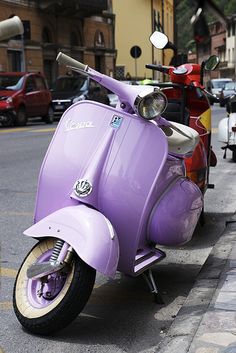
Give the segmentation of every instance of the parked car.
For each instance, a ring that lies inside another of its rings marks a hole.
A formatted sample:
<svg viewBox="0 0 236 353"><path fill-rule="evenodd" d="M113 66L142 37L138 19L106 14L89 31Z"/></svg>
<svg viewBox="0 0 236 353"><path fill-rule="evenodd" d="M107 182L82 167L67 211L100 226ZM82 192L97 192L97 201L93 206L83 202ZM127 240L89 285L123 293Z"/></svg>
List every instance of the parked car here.
<svg viewBox="0 0 236 353"><path fill-rule="evenodd" d="M108 91L108 95L109 103L110 106L115 108L118 104L119 103L118 96L110 91Z"/></svg>
<svg viewBox="0 0 236 353"><path fill-rule="evenodd" d="M117 95L110 91L108 91L109 105L113 107L116 107L119 102L118 97ZM139 85L139 82L138 81L130 80L122 80L120 81L129 85Z"/></svg>
<svg viewBox="0 0 236 353"><path fill-rule="evenodd" d="M231 82L233 80L229 78L220 78L218 79L214 79L210 80L206 83L206 87L207 91L211 93L214 97L212 97L209 95L208 94L208 98L209 100L211 105L213 105L215 101L214 96L219 102L221 92L227 82Z"/></svg>
<svg viewBox="0 0 236 353"><path fill-rule="evenodd" d="M227 82L221 92L220 95L219 100L220 98L220 106L223 107L224 107L230 97L236 93L236 81L230 81L232 82Z"/></svg>
<svg viewBox="0 0 236 353"><path fill-rule="evenodd" d="M109 105L110 101L109 100L107 91L100 85L86 76L80 75L79 74L75 76L69 75L63 76L59 76L54 83L51 90L52 96L52 104L55 115L62 115L67 108L74 103L82 100L87 99L100 102Z"/></svg>
<svg viewBox="0 0 236 353"><path fill-rule="evenodd" d="M51 103L52 99L50 91L47 86L44 76L40 73L7 72L0 72L0 121L3 126L9 126L13 125L22 126L26 125L28 118L37 117L41 116L44 122L49 124L53 122L53 111Z"/></svg>

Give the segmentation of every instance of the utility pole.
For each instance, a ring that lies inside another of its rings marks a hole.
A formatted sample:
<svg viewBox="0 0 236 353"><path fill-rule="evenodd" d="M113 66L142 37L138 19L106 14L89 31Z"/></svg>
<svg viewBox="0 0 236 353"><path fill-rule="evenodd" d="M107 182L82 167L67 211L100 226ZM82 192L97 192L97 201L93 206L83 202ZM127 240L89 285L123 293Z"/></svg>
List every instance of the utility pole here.
<svg viewBox="0 0 236 353"><path fill-rule="evenodd" d="M173 21L174 27L173 25L174 29L174 38L173 36L175 46L176 46L177 49L178 47L178 39L177 32L178 34L177 30L178 32L177 23L177 15L176 17L177 10L178 0L174 0L173 3Z"/></svg>
<svg viewBox="0 0 236 353"><path fill-rule="evenodd" d="M162 28L164 34L164 0L162 0ZM164 54L164 50L162 50L162 64L165 65Z"/></svg>
<svg viewBox="0 0 236 353"><path fill-rule="evenodd" d="M155 17L153 5L153 0L151 0L151 32L152 34L155 30L155 20L154 15ZM151 45L152 55L152 63L154 63L154 47L155 46ZM152 70L152 79L154 79L154 70Z"/></svg>

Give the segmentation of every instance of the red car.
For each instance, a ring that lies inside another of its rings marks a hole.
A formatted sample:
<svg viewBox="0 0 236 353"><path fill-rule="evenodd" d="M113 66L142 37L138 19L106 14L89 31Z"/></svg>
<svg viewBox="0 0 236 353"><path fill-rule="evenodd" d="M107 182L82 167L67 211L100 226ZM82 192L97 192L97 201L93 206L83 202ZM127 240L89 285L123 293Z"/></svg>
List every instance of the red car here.
<svg viewBox="0 0 236 353"><path fill-rule="evenodd" d="M48 124L52 123L54 118L53 110L51 102L52 100L51 94L47 86L44 76L39 73L8 72L7 72L2 72L0 75L0 121L3 126L11 126L13 125L22 126L26 125L28 118L38 117L42 117L43 121Z"/></svg>

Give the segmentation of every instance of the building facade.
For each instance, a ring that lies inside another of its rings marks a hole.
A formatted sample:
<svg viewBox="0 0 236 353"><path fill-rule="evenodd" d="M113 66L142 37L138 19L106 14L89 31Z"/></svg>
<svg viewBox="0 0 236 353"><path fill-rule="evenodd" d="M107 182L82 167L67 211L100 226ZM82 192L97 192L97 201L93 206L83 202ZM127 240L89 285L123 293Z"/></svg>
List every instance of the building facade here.
<svg viewBox="0 0 236 353"><path fill-rule="evenodd" d="M217 21L209 25L210 32L211 38L211 50L210 55L216 55L218 56L220 60L220 64L218 66L216 70L215 70L211 73L211 77L212 79L221 77L222 73L223 75L222 68L224 67L226 59L226 27L219 21Z"/></svg>
<svg viewBox="0 0 236 353"><path fill-rule="evenodd" d="M227 17L227 27L219 21L209 24L210 35L208 43L200 44L197 45L197 60L200 64L204 60L205 60L211 55L217 55L220 59L220 63L217 69L207 75L211 78L231 78L236 80L236 14Z"/></svg>
<svg viewBox="0 0 236 353"><path fill-rule="evenodd" d="M232 78L236 81L236 14L231 15L233 16L228 17L228 22L226 40L226 65L223 69L223 73L228 77Z"/></svg>
<svg viewBox="0 0 236 353"><path fill-rule="evenodd" d="M61 51L73 57L106 74L113 75L116 53L114 43L114 17L110 12L110 0L75 0L65 1L43 0L39 1L27 0L0 0L0 21L8 18L14 15L18 15L23 22L25 31L22 37L19 36L0 43L0 71L24 71L43 72L48 80L49 84L60 74L65 73L66 69L58 66L55 60L58 52Z"/></svg>
<svg viewBox="0 0 236 353"><path fill-rule="evenodd" d="M116 77L122 79L139 79L148 78L161 79L162 75L157 72L153 72L145 68L145 64L149 63L160 64L169 64L173 54L173 50L160 50L154 49L149 40L150 36L154 30L159 30L168 35L170 41L174 41L174 15L173 0L113 0L112 3L113 8L112 11L115 17L115 45L117 50L116 67ZM135 59L131 54L131 48L138 47L140 56Z"/></svg>

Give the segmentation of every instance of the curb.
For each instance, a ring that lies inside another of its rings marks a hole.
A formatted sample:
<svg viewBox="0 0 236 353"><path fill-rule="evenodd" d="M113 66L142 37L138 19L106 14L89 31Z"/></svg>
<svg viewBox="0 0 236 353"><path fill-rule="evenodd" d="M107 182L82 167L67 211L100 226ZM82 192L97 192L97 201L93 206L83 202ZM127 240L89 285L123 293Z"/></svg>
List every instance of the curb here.
<svg viewBox="0 0 236 353"><path fill-rule="evenodd" d="M226 223L226 227L216 244L213 247L206 261L202 267L198 275L193 287L189 293L184 303L170 327L164 339L156 346L144 352L146 353L188 353L191 348L192 342L202 321L204 315L209 307L218 287L219 283L221 283L227 267L227 262L234 245L236 242L236 218L232 217L230 221Z"/></svg>

